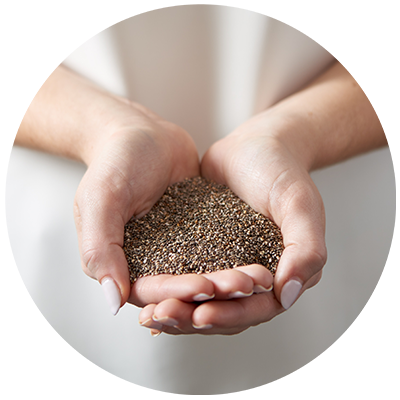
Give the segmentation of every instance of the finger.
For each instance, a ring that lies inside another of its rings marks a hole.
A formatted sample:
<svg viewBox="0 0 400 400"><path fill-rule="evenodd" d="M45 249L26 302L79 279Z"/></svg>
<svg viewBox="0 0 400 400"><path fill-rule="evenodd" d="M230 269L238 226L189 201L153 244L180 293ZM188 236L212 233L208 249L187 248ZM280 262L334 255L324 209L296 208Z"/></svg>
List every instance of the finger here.
<svg viewBox="0 0 400 400"><path fill-rule="evenodd" d="M139 321L140 325L149 328L153 336L157 336L159 333L164 332L176 335L186 333L195 333L195 331L191 324L191 315L196 305L178 300L174 299L168 299L157 305L155 304L150 304L142 309L139 315ZM185 332L183 330L183 326L186 326Z"/></svg>
<svg viewBox="0 0 400 400"><path fill-rule="evenodd" d="M205 335L214 334L229 334L238 333L238 329L236 326L230 327L214 327L210 324L201 324L197 325L193 323L192 318L193 312L198 306L192 303L186 303L176 299L168 299L157 305L154 310L153 320L163 323L162 331L169 334L201 334Z"/></svg>
<svg viewBox="0 0 400 400"><path fill-rule="evenodd" d="M254 285L253 280L249 275L240 271L236 269L225 270L204 274L203 276L212 283L214 287L215 299L232 299L246 297L253 295L253 289Z"/></svg>
<svg viewBox="0 0 400 400"><path fill-rule="evenodd" d="M193 303L188 303L175 299L167 299L156 306L153 311L153 321L160 323L166 327L174 327L178 329L183 332L187 332L194 331L192 324L192 314L195 309L197 305Z"/></svg>
<svg viewBox="0 0 400 400"><path fill-rule="evenodd" d="M212 180L223 184L227 184L227 181L225 177L224 166L224 161L226 157L225 152L229 147L229 141L230 139L229 136L213 144L207 151L202 158L200 168L201 174L204 178Z"/></svg>
<svg viewBox="0 0 400 400"><path fill-rule="evenodd" d="M123 242L123 222L119 221L122 227L117 224L115 220L109 223L107 228L102 228L108 224L105 217L103 221L100 212L97 220L95 221L84 212L81 212L82 208L77 201L74 206L74 216L78 234L78 239L81 256L82 268L86 274L100 282L111 311L115 315L128 298L130 291L130 281L127 262L122 248Z"/></svg>
<svg viewBox="0 0 400 400"><path fill-rule="evenodd" d="M270 320L277 315L283 312L284 309L275 297L273 292L268 293L255 294L250 297L234 300L222 300L218 301L214 300L196 306L175 300L167 300L157 306L154 312L159 322L164 318L173 318L177 324L173 326L163 326L163 332L174 334L182 333L187 334L193 334L212 335L216 334L231 335L239 333L250 327Z"/></svg>
<svg viewBox="0 0 400 400"><path fill-rule="evenodd" d="M151 308L146 307L144 310L149 310L146 317L143 310L140 319L147 318L153 313L153 321L163 324L162 331L171 334L177 334L181 333L190 334L202 334L206 335L219 334L231 335L241 332L249 327L268 321L285 310L275 297L273 292L269 293L255 294L250 297L235 300L217 301L210 301L197 306L193 304L183 302L176 299L168 299L155 306L151 304ZM319 272L308 281L303 290L316 284L321 279L321 272Z"/></svg>
<svg viewBox="0 0 400 400"><path fill-rule="evenodd" d="M274 281L275 293L278 299L286 310L296 301L304 286L312 277L320 273L327 259L327 252L325 242L325 216L322 201L315 187L311 182L308 186L302 185L298 191L291 197L282 218L281 227L285 248L280 259Z"/></svg>
<svg viewBox="0 0 400 400"><path fill-rule="evenodd" d="M153 320L154 309L156 308L156 304L150 304L148 305L142 309L139 315L139 324L142 326L152 329L158 330L162 330L162 324Z"/></svg>
<svg viewBox="0 0 400 400"><path fill-rule="evenodd" d="M224 333L228 334L240 332L249 327L268 321L277 315L284 311L284 309L276 298L273 292L267 293L255 294L247 298L225 301L213 301L201 304L194 311L192 315L192 322L194 326L203 326L212 327L208 333Z"/></svg>
<svg viewBox="0 0 400 400"><path fill-rule="evenodd" d="M137 280L132 287L130 296L128 301L136 305L141 306L151 303L158 303L169 298L176 298L187 302L211 300L214 296L214 285L203 275L194 274L176 275L161 274L154 276L146 276Z"/></svg>
<svg viewBox="0 0 400 400"><path fill-rule="evenodd" d="M152 337L156 337L160 335L163 331L163 325L152 320L151 315L152 315L152 311L155 307L157 305L153 304L151 304L146 307L146 309L143 309L139 316L139 324L144 327L148 328Z"/></svg>
<svg viewBox="0 0 400 400"><path fill-rule="evenodd" d="M170 298L174 298L189 302L196 301L204 301L212 299L216 294L218 299L236 298L245 297L252 294L253 291L258 292L268 291L272 289L272 284L273 278L270 272L264 267L260 265L248 265L250 266L238 267L235 269L239 274L230 270L216 272L208 274L190 274L174 276L165 274L140 278L133 286L131 291L131 295L128 301L139 306L143 306L149 303L159 303L164 300Z"/></svg>
<svg viewBox="0 0 400 400"><path fill-rule="evenodd" d="M255 293L270 292L273 288L273 277L269 270L265 267L261 265L255 264L250 265L237 267L235 269L249 276L253 281L253 292Z"/></svg>

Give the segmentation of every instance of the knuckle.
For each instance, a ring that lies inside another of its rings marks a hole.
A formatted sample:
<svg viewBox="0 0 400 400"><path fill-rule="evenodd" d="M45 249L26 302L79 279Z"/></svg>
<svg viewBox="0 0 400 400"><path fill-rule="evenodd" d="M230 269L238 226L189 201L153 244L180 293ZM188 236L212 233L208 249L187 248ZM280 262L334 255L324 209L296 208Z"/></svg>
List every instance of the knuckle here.
<svg viewBox="0 0 400 400"><path fill-rule="evenodd" d="M327 260L327 250L325 245L315 249L311 250L310 255L310 263L317 268L320 269L326 264Z"/></svg>
<svg viewBox="0 0 400 400"><path fill-rule="evenodd" d="M327 254L325 246L324 247L315 249L310 249L307 254L306 259L306 270L304 275L305 281L306 281L317 274L321 273L327 259Z"/></svg>
<svg viewBox="0 0 400 400"><path fill-rule="evenodd" d="M83 250L82 253L82 265L84 272L89 271L92 276L96 274L98 264L99 264L100 255L100 251L98 249L90 248L89 249Z"/></svg>
<svg viewBox="0 0 400 400"><path fill-rule="evenodd" d="M82 271L89 277L93 279L95 279L95 277L93 273L89 270L83 262L82 260L81 265Z"/></svg>

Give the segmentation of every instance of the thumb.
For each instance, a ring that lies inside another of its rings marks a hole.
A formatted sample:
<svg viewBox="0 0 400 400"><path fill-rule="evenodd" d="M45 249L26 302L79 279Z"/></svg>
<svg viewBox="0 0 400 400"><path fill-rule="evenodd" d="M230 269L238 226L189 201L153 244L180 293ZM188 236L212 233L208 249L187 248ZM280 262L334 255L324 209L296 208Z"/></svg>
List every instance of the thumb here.
<svg viewBox="0 0 400 400"><path fill-rule="evenodd" d="M102 247L95 246L83 253L82 262L86 264L87 268L93 273L101 285L107 302L113 315L116 315L121 307L125 304L129 296L130 290L130 284L128 267L122 247L119 244L109 243Z"/></svg>
<svg viewBox="0 0 400 400"><path fill-rule="evenodd" d="M124 305L129 297L131 289L128 266L123 249L124 233L124 224L122 216L111 211L109 207L105 207L104 201L91 202L85 202L79 201L79 196L74 205L74 217L77 230L81 259L82 269L89 276L97 280L101 285L112 314L116 315L121 307Z"/></svg>
<svg viewBox="0 0 400 400"><path fill-rule="evenodd" d="M308 191L300 191L293 197L281 222L281 229L284 241L285 248L280 259L274 281L274 288L276 296L280 301L284 308L288 309L306 289L312 286L318 282L321 276L321 272L327 258L327 252L325 242L325 215L322 201L314 189L311 186Z"/></svg>

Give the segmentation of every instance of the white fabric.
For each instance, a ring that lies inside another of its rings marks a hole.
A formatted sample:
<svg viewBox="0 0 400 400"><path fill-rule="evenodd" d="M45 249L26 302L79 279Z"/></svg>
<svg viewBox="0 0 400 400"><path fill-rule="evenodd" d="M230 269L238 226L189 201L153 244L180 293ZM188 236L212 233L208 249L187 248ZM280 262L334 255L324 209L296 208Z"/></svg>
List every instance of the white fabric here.
<svg viewBox="0 0 400 400"><path fill-rule="evenodd" d="M77 241L72 214L73 196L85 169L77 163L26 149L14 148L10 163L7 190L7 209L9 234L15 258L23 279L34 301L50 323L76 350L101 367L126 380L158 390L189 394L213 394L243 390L273 381L301 367L324 351L347 329L365 305L379 278L388 254L394 226L394 175L389 150L381 150L315 173L313 177L324 199L327 216L327 239L329 258L322 281L287 312L272 321L233 337L167 336L151 337L148 330L138 326L138 308L127 305L115 317L111 315L99 285L81 273ZM95 36L69 56L65 64L109 90L144 104L165 118L182 126L193 136L201 154L216 140L227 134L253 114L296 91L330 64L334 58L313 41L292 28L275 20L243 10L211 6L185 6L154 11L124 21Z"/></svg>
<svg viewBox="0 0 400 400"><path fill-rule="evenodd" d="M109 90L132 99L148 107L165 118L185 128L195 140L201 155L216 140L226 135L256 112L262 110L297 90L333 62L333 57L316 43L292 28L277 21L255 13L233 8L209 6L186 6L165 9L143 14L124 21L102 32L87 42L65 60L64 64Z"/></svg>

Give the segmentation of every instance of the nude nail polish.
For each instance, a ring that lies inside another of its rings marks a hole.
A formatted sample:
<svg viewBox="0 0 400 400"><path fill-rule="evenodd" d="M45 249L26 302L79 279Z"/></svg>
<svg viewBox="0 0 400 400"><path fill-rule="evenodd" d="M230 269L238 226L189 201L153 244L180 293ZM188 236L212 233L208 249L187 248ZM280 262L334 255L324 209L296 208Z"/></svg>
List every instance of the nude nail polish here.
<svg viewBox="0 0 400 400"><path fill-rule="evenodd" d="M193 324L192 326L196 329L202 330L205 329L203 330L207 329L211 329L213 326L212 324L198 325Z"/></svg>
<svg viewBox="0 0 400 400"><path fill-rule="evenodd" d="M284 286L281 293L281 303L282 305L286 310L290 308L297 298L302 288L302 284L298 281L294 280L289 280Z"/></svg>
<svg viewBox="0 0 400 400"><path fill-rule="evenodd" d="M152 317L153 321L154 321L161 324L161 325L172 326L178 325L179 322L176 320L170 317L166 317L158 318L154 316Z"/></svg>
<svg viewBox="0 0 400 400"><path fill-rule="evenodd" d="M240 291L236 291L228 294L228 298L233 299L248 297L252 295L253 293L253 291L249 293L245 293Z"/></svg>
<svg viewBox="0 0 400 400"><path fill-rule="evenodd" d="M117 314L120 308L121 304L121 297L119 289L116 284L112 278L107 277L103 279L102 278L101 285L108 304L113 315Z"/></svg>
<svg viewBox="0 0 400 400"><path fill-rule="evenodd" d="M267 292L272 291L273 287L273 284L267 288L263 287L265 286L259 285L255 285L253 289L254 293L263 293Z"/></svg>
<svg viewBox="0 0 400 400"><path fill-rule="evenodd" d="M215 294L209 295L204 293L200 293L194 296L193 297L193 301L199 301L197 302L209 300L214 298L215 296Z"/></svg>
<svg viewBox="0 0 400 400"><path fill-rule="evenodd" d="M152 318L150 318L142 322L139 321L140 326L141 326L153 329L162 329L162 324L154 321Z"/></svg>

